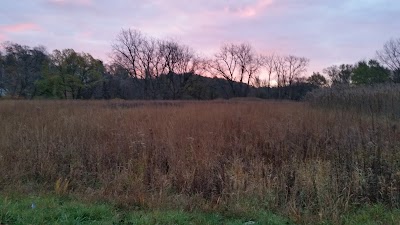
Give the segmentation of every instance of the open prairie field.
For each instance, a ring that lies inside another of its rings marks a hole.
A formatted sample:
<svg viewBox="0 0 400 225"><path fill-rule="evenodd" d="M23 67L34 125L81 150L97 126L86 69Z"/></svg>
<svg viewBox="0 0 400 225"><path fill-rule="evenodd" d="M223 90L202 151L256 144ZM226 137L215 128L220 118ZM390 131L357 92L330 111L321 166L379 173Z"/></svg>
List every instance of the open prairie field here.
<svg viewBox="0 0 400 225"><path fill-rule="evenodd" d="M74 196L85 202L105 202L123 210L176 210L184 212L204 212L243 215L256 211L269 211L284 217L295 223L320 223L326 221L335 224L344 222L346 214L367 206L379 206L383 210L400 207L400 123L391 117L348 110L323 109L312 107L306 103L263 101L151 101L16 101L0 101L0 191L2 196L15 195L49 195L64 198ZM391 216L387 223L394 223L396 217Z"/></svg>

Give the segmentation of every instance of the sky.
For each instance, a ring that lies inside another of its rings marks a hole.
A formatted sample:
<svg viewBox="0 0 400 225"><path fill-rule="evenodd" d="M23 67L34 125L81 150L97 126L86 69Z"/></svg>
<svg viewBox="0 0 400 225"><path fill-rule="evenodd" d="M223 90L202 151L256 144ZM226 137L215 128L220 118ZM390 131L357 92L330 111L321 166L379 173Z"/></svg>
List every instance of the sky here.
<svg viewBox="0 0 400 225"><path fill-rule="evenodd" d="M128 28L137 29L149 36L157 38L172 38L191 47L201 56L212 56L224 43L250 43L259 53L266 54L292 55L310 58L310 65L307 73L322 72L322 69L332 65L344 63L353 64L360 60L367 60L376 57L376 51L382 48L384 43L392 38L400 38L400 1L395 0L201 0L45 0L0 0L0 42L9 41L31 46L45 45L50 53L54 49L72 48L79 52L87 52L108 63L112 43L120 31Z"/></svg>

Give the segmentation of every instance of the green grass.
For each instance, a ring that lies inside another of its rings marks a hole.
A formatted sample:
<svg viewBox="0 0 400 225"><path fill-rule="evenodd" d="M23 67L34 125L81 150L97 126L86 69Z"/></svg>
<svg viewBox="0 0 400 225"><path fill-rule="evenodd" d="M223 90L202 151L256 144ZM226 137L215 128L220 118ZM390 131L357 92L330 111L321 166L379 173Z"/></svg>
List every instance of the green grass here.
<svg viewBox="0 0 400 225"><path fill-rule="evenodd" d="M346 214L341 216L340 223L336 224L350 225L400 225L400 209L389 209L383 205L379 204L374 205L367 205L359 208L355 208ZM334 225L334 223L330 221L326 221L321 223L321 225Z"/></svg>
<svg viewBox="0 0 400 225"><path fill-rule="evenodd" d="M18 225L35 224L78 224L82 225L89 224L101 224L132 225L141 224L145 225L156 224L165 225L172 224L176 225L191 224L222 224L233 225L246 224L245 222L254 221L247 224L271 224L271 225L288 224L288 220L267 212L260 212L250 218L239 218L233 215L227 216L219 214L195 212L173 211L121 211L108 204L84 204L76 200L66 199L54 197L30 197L26 198L14 197L8 198L4 196L0 198L0 224L5 224L9 225L14 224ZM32 209L32 202L36 207Z"/></svg>
<svg viewBox="0 0 400 225"><path fill-rule="evenodd" d="M264 211L250 213L246 216L229 213L227 214L175 211L162 211L158 210L150 211L127 211L119 210L110 204L96 203L85 204L78 200L74 199L47 196L43 197L8 197L0 196L0 225L54 224L71 225L84 225L88 224L99 225L169 225L204 224L217 225L221 224L232 225L255 224L271 225L290 224L289 220L271 213ZM342 216L342 220L340 224L351 225L381 225L400 224L400 209L389 210L382 205L374 205L360 208ZM322 224L333 224L328 221ZM35 208L31 207L34 202Z"/></svg>
<svg viewBox="0 0 400 225"><path fill-rule="evenodd" d="M389 210L382 205L374 205L372 206L366 206L353 212L350 214L345 216L343 222L344 224L349 225L392 225L390 224L396 225L400 224L400 209Z"/></svg>

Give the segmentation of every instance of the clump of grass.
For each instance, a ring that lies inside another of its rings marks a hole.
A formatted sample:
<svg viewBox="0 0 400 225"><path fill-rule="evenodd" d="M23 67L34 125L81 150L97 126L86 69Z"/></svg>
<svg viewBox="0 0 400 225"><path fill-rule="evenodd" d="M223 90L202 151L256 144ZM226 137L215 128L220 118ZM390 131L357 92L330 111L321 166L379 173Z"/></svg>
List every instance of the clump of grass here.
<svg viewBox="0 0 400 225"><path fill-rule="evenodd" d="M123 209L147 210L168 209L190 211L243 213L258 209L280 213L299 223L316 223L327 220L340 224L343 215L355 206L367 204L380 204L390 208L398 208L400 203L400 139L399 122L385 117L380 118L350 110L322 110L310 107L305 103L250 101L179 102L170 105L150 102L100 101L0 101L0 189L4 194L11 190L21 193L52 193L61 195L70 194L88 200L100 200L109 202ZM67 188L63 183L64 179L68 181ZM61 177L58 187L53 187Z"/></svg>
<svg viewBox="0 0 400 225"><path fill-rule="evenodd" d="M69 185L69 181L66 179L59 178L59 180L58 178L55 184L55 193L58 195L63 195L67 194L68 189Z"/></svg>

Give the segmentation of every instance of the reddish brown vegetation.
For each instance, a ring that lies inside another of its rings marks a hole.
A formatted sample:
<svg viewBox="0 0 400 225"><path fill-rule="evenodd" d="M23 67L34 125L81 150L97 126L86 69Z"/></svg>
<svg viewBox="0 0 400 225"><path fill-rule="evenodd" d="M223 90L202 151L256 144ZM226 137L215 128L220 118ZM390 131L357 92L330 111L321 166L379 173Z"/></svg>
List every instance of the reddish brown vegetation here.
<svg viewBox="0 0 400 225"><path fill-rule="evenodd" d="M255 102L235 101L196 102L64 101L1 101L0 106L0 186L5 191L11 189L34 192L41 190L54 191L54 184L65 178L68 182L68 192L87 197L107 199L122 205L154 208L159 207L212 210L244 210L255 207L278 211L298 220L317 220L327 218L339 221L339 215L353 205L380 202L390 206L398 207L400 202L400 134L398 122L345 111L328 111L312 108L302 103L280 102Z"/></svg>

